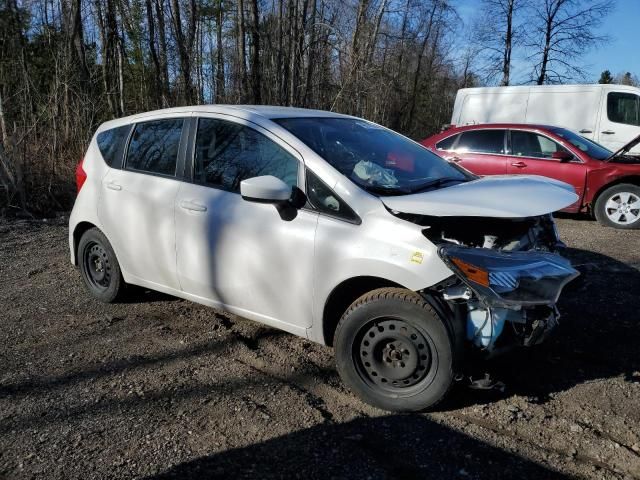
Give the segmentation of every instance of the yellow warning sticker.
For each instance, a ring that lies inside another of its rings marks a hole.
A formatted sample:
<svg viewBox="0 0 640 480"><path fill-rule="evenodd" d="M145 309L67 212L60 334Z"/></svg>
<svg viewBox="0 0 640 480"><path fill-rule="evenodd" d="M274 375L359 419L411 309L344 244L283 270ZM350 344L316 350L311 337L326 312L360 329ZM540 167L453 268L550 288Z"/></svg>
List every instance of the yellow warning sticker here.
<svg viewBox="0 0 640 480"><path fill-rule="evenodd" d="M422 264L423 260L423 255L421 252L415 251L417 252L414 252L411 258L411 262L413 263Z"/></svg>

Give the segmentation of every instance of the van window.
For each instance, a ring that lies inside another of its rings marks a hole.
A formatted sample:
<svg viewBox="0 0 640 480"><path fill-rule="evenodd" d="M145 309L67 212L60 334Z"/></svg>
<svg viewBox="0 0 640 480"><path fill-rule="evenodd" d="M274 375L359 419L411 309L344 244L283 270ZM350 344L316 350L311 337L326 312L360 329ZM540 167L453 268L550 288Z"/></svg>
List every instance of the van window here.
<svg viewBox="0 0 640 480"><path fill-rule="evenodd" d="M119 168L121 167L125 144L131 129L131 125L126 125L124 126L118 127L103 131L97 135L97 144L103 158L108 166L114 168Z"/></svg>
<svg viewBox="0 0 640 480"><path fill-rule="evenodd" d="M441 150L451 150L455 141L458 137L460 135L453 135L451 136L446 138L442 140L436 144L436 149Z"/></svg>
<svg viewBox="0 0 640 480"><path fill-rule="evenodd" d="M639 99L638 95L629 93L613 92L609 92L607 98L607 113L609 121L637 126L640 125L639 108Z"/></svg>
<svg viewBox="0 0 640 480"><path fill-rule="evenodd" d="M553 153L559 151L570 153L564 147L552 140L542 135L531 132L511 130L511 145L512 155L517 156L551 159Z"/></svg>
<svg viewBox="0 0 640 480"><path fill-rule="evenodd" d="M183 119L167 119L144 122L136 125L128 149L126 163L127 169L152 173L156 174L174 176L175 174L178 153L183 123Z"/></svg>
<svg viewBox="0 0 640 480"><path fill-rule="evenodd" d="M218 119L200 118L198 124L196 142L194 177L195 181L233 192L239 193L241 180L264 175L275 176L291 186L297 186L298 167L299 163L297 159L267 137L255 130L246 126Z"/></svg>
<svg viewBox="0 0 640 480"><path fill-rule="evenodd" d="M505 130L500 130L492 129L490 130L476 130L466 131L461 134L461 137L456 146L456 151L465 152L496 154L505 154L504 144Z"/></svg>

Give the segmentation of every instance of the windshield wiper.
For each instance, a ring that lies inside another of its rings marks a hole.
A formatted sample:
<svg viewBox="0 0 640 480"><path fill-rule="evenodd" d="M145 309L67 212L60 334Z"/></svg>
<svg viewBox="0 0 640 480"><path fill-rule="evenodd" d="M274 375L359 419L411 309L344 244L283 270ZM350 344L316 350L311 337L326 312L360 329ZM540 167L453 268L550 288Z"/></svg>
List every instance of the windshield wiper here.
<svg viewBox="0 0 640 480"><path fill-rule="evenodd" d="M411 189L411 193L418 193L430 189L440 187L448 183L453 182L458 182L463 183L468 180L450 177L446 177L427 182L417 186Z"/></svg>
<svg viewBox="0 0 640 480"><path fill-rule="evenodd" d="M387 195L404 195L408 194L413 193L410 189L403 187L394 187L379 185L362 185L366 190L372 193L377 193Z"/></svg>

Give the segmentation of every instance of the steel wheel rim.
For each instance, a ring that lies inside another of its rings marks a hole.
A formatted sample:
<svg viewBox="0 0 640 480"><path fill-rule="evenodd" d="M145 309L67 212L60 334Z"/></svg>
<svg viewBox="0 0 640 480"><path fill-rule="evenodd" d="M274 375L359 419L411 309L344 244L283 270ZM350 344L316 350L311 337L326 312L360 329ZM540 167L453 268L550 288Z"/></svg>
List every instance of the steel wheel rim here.
<svg viewBox="0 0 640 480"><path fill-rule="evenodd" d="M438 358L434 344L427 332L400 319L390 318L381 318L369 322L360 329L353 345L353 359L360 378L369 386L380 390L390 396L409 396L425 389L432 382L437 370Z"/></svg>
<svg viewBox="0 0 640 480"><path fill-rule="evenodd" d="M107 252L101 244L94 242L90 242L85 246L83 258L84 269L89 283L95 288L102 290L107 289L111 283L112 269Z"/></svg>
<svg viewBox="0 0 640 480"><path fill-rule="evenodd" d="M610 221L619 225L628 225L634 223L640 219L640 197L632 192L619 192L610 197L605 204L605 213Z"/></svg>

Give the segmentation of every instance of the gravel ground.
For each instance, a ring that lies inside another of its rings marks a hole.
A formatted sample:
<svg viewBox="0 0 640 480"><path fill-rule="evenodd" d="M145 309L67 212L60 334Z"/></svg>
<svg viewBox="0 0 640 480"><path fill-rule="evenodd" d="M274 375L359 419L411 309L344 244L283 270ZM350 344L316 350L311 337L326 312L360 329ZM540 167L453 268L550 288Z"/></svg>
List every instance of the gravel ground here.
<svg viewBox="0 0 640 480"><path fill-rule="evenodd" d="M333 367L332 350L221 312L153 292L135 291L124 304L104 305L93 300L84 290L78 273L68 262L66 222L0 222L0 478L414 478L640 478L640 231L616 231L587 220L560 218L560 233L570 248L568 255L584 274L561 298L562 323L554 336L541 346L476 366L506 384L505 392L478 391L459 386L437 413L391 415L363 404L343 387Z"/></svg>

